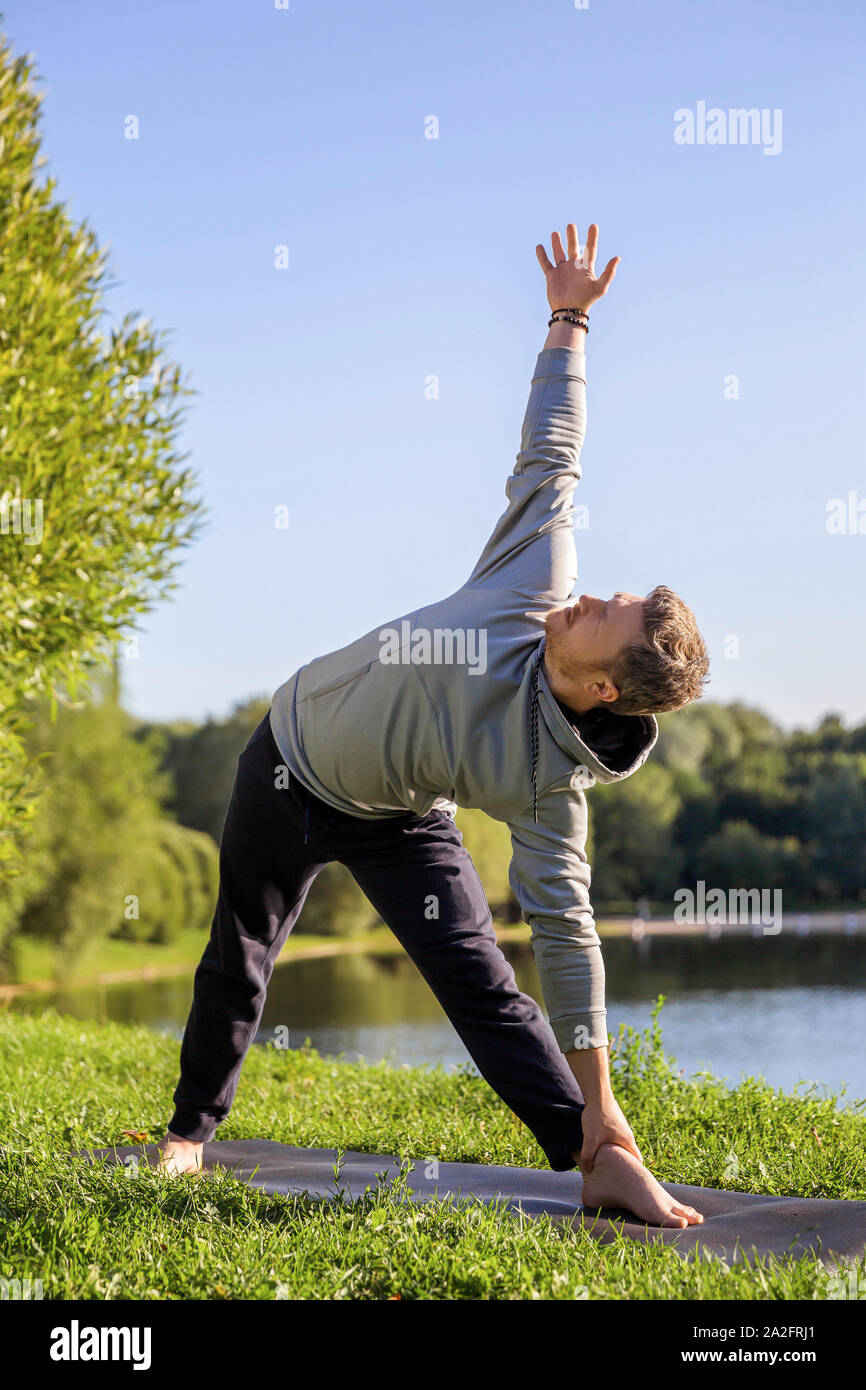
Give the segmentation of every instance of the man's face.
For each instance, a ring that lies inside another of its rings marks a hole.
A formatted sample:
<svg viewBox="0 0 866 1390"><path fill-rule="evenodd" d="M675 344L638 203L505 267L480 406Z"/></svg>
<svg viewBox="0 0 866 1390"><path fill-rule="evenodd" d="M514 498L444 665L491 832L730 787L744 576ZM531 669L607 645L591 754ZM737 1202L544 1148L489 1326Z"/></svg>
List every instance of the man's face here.
<svg viewBox="0 0 866 1390"><path fill-rule="evenodd" d="M581 595L577 602L552 609L545 619L546 635L545 672L556 696L571 707L580 711L615 700L618 694L610 678L610 667L624 647L644 640L643 598L619 590L607 601L588 595Z"/></svg>

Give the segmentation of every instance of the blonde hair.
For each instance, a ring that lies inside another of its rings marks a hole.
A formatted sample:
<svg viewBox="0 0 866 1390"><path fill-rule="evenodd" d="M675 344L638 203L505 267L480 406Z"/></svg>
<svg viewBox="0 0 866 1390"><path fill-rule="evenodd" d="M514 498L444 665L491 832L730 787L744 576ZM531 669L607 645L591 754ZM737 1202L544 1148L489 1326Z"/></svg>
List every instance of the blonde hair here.
<svg viewBox="0 0 866 1390"><path fill-rule="evenodd" d="M649 714L675 710L702 696L704 684L708 681L709 660L706 646L691 609L668 587L660 584L648 594L643 604L645 641L626 646L618 655L609 673L619 692L618 698L610 707L617 712L629 715Z"/></svg>

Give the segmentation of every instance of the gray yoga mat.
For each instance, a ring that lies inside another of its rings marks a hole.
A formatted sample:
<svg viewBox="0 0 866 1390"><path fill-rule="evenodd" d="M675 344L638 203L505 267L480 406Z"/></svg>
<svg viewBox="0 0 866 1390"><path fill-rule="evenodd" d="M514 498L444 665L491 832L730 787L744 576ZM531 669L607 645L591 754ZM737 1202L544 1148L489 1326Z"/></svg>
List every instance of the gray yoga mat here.
<svg viewBox="0 0 866 1390"><path fill-rule="evenodd" d="M624 1210L583 1208L580 1201L581 1173L441 1162L436 1176L425 1177L430 1161L417 1159L407 1181L414 1201L449 1198L462 1202L503 1200L510 1212L533 1217L548 1214L553 1220L588 1230L603 1242L611 1242L618 1232L639 1242L660 1241L684 1255L703 1252L731 1260L756 1254L797 1255L813 1252L829 1265L866 1255L866 1202L757 1195L663 1182L666 1192L704 1213L703 1224L681 1229L646 1226ZM218 1164L238 1179L267 1192L332 1199L338 1195L334 1172L337 1150L298 1148L267 1140L207 1142L202 1152L205 1172ZM400 1167L396 1158L348 1151L340 1155L339 1188L344 1199L354 1199L399 1175ZM79 1156L111 1163L157 1161L156 1144L99 1149Z"/></svg>

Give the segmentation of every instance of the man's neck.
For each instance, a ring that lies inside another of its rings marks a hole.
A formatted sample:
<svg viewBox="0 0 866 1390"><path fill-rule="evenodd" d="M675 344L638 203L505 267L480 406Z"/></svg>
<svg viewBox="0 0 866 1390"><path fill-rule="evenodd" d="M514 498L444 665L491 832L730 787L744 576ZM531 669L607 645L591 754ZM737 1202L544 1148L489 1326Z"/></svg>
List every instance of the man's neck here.
<svg viewBox="0 0 866 1390"><path fill-rule="evenodd" d="M545 654L542 666L549 687L555 698L577 715L583 714L603 703L592 697L586 692L575 692L571 687L565 690L559 680L551 671Z"/></svg>

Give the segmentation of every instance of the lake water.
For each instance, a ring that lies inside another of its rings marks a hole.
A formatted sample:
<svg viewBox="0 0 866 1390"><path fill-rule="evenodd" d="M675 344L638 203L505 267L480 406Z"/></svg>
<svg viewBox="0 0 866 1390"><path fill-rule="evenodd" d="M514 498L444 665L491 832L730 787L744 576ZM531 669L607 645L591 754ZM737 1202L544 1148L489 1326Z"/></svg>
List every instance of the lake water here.
<svg viewBox="0 0 866 1390"><path fill-rule="evenodd" d="M615 938L605 940L609 1031L616 1035L621 1021L641 1030L649 1024L652 1003L660 993L667 997L661 1016L664 1048L687 1074L706 1069L735 1086L742 1074L763 1075L769 1083L790 1092L799 1083L817 1083L821 1091L847 1089L842 1105L866 1097L866 941L863 936L825 935L802 938L784 934L755 938L645 938L641 943ZM274 972L257 1042L272 1040L278 1027L292 1048L308 1040L321 1053L413 1064L440 1063L448 1067L471 1060L429 990L405 955L353 954L279 964ZM10 1007L32 1010L50 1006L78 1018L136 1022L179 1037L190 1006L192 975L17 998ZM505 947L521 988L540 1000L538 978L529 944L517 943Z"/></svg>

